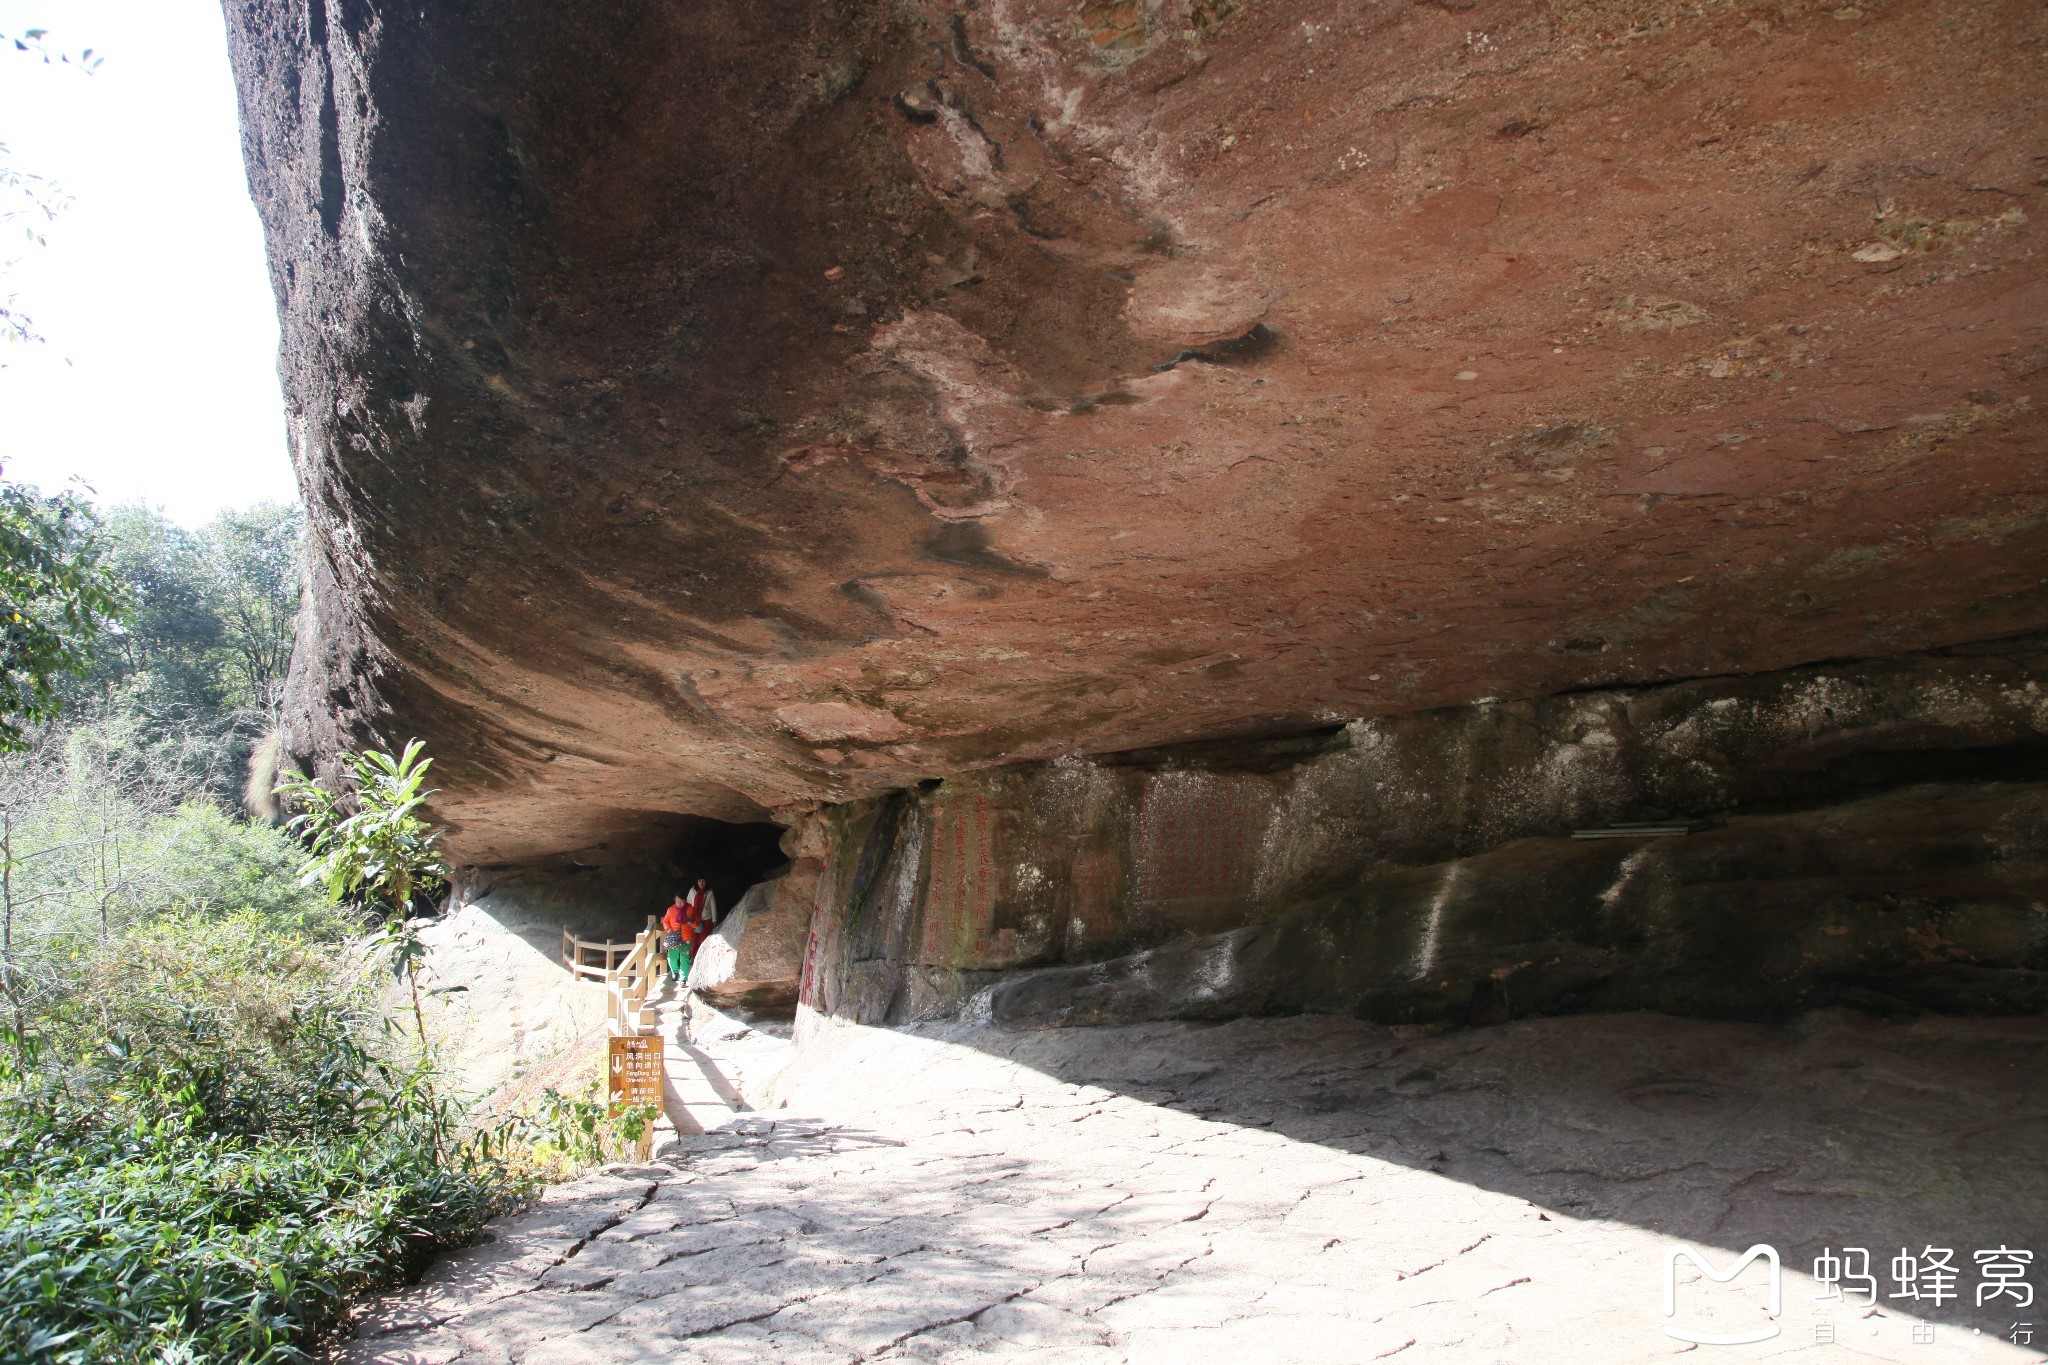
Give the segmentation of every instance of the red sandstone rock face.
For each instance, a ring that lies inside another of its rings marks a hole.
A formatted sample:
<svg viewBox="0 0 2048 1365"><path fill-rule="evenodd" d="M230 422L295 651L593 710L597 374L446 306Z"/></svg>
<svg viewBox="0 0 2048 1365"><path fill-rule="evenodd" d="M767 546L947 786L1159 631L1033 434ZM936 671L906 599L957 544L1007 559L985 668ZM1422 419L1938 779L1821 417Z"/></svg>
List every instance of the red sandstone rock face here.
<svg viewBox="0 0 2048 1365"><path fill-rule="evenodd" d="M440 757L451 848L475 863L623 853L682 813L757 819L1002 761L1294 727L1466 701L1951 644L2048 627L2040 412L2048 354L2043 248L2048 12L2032 3L1282 0L905 5L885 19L807 3L625 5L599 20L522 2L475 14L313 0L311 11L229 5L255 184L280 292L297 457L322 548L295 672L292 735L301 752L420 733Z"/></svg>

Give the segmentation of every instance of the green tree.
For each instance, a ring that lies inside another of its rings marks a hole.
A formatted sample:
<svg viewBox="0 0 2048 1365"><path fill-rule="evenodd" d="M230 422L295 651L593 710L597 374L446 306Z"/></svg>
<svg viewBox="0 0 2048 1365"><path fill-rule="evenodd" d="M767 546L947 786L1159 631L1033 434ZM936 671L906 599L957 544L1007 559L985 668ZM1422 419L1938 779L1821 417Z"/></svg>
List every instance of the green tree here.
<svg viewBox="0 0 2048 1365"><path fill-rule="evenodd" d="M152 674L151 693L194 714L244 707L273 708L289 663L301 581L303 514L295 504L259 503L245 510L226 509L196 532L186 531L157 510L139 504L114 508L104 519L111 563L130 589L134 609L107 639L98 676L105 687L117 687L142 674Z"/></svg>
<svg viewBox="0 0 2048 1365"><path fill-rule="evenodd" d="M282 689L289 665L302 581L303 512L296 504L260 503L244 511L225 510L199 532L195 542L204 597L217 622L218 668L228 696L238 705L271 708Z"/></svg>
<svg viewBox="0 0 2048 1365"><path fill-rule="evenodd" d="M51 498L19 484L0 483L0 750L19 750L25 743L25 727L56 719L65 698L64 678L86 676L102 633L120 618L126 602L121 581L105 557L105 544L92 510L69 491Z"/></svg>
<svg viewBox="0 0 2048 1365"><path fill-rule="evenodd" d="M106 629L90 679L69 688L93 743L113 765L182 774L180 796L234 802L256 745L276 725L300 591L302 515L296 506L267 503L224 512L196 531L187 531L154 509L139 505L116 507L103 518L109 559L133 606L125 619Z"/></svg>
<svg viewBox="0 0 2048 1365"><path fill-rule="evenodd" d="M210 584L198 538L146 505L116 507L104 518L109 564L126 585L132 610L108 631L97 669L105 683L118 687L146 674L150 682L134 689L147 703L146 712L183 707L179 720L189 720L193 713L218 709L225 701L218 683L215 654L221 642L222 626L210 596Z"/></svg>

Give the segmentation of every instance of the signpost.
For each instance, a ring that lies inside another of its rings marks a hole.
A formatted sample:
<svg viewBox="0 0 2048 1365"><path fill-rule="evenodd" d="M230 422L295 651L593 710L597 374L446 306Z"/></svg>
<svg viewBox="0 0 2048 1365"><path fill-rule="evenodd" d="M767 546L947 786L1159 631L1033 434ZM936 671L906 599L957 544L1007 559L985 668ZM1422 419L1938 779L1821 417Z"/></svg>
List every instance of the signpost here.
<svg viewBox="0 0 2048 1365"><path fill-rule="evenodd" d="M665 1047L661 1036L641 1036L610 1037L608 1053L608 1088L611 1112L615 1114L623 1108L639 1105L650 1105L658 1110L662 1109L665 1078Z"/></svg>

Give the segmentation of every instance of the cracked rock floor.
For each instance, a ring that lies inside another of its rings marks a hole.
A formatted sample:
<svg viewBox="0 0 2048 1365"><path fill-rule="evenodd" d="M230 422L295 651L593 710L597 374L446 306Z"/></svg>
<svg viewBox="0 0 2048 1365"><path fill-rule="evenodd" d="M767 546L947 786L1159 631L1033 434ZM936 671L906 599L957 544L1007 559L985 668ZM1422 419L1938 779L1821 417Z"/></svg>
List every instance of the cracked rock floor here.
<svg viewBox="0 0 2048 1365"><path fill-rule="evenodd" d="M1011 1034L964 1026L898 1031L820 1024L773 1087L773 1105L665 1146L648 1165L611 1168L565 1186L431 1269L419 1286L364 1305L338 1360L357 1365L698 1361L1142 1362L1637 1361L1703 1350L1710 1359L2021 1361L2044 1357L2009 1340L2020 1321L2048 1328L2042 1306L1976 1302L1975 1249L2031 1250L2031 1287L2048 1289L2048 1177L2039 1155L2048 1120L2048 1020L1877 1021L1833 1012L1784 1028L1638 1015L1572 1017L1418 1038L1348 1020L1304 1018ZM1724 1263L1757 1241L1784 1258L1782 1313L1765 1316L1763 1262L1722 1286L1681 1268L1676 1318L1663 1315L1664 1252L1680 1239ZM1959 1302L1896 1300L1885 1269L1901 1246L1957 1248ZM1825 1248L1870 1250L1878 1297L1828 1296L1809 1272ZM1673 1323L1702 1330L1780 1329L1755 1345L1697 1348L1664 1334Z"/></svg>

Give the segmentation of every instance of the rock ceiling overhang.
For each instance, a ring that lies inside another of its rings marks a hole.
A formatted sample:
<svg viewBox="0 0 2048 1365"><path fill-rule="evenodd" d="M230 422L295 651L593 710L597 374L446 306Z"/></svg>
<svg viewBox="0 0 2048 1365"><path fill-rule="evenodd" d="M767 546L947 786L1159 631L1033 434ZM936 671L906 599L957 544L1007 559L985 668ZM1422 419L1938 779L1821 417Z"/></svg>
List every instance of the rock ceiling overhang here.
<svg viewBox="0 0 2048 1365"><path fill-rule="evenodd" d="M310 7L229 4L253 183L269 234L297 459L319 550L287 710L299 751L419 733L435 750L456 853L481 864L620 848L684 813L745 820L1009 759L1108 750L1612 682L1722 673L1984 639L2048 627L2040 392L2048 366L2043 247L2048 11L2029 3L1687 4L1606 0L898 5L629 3L586 15L532 2L476 7L311 0Z"/></svg>

